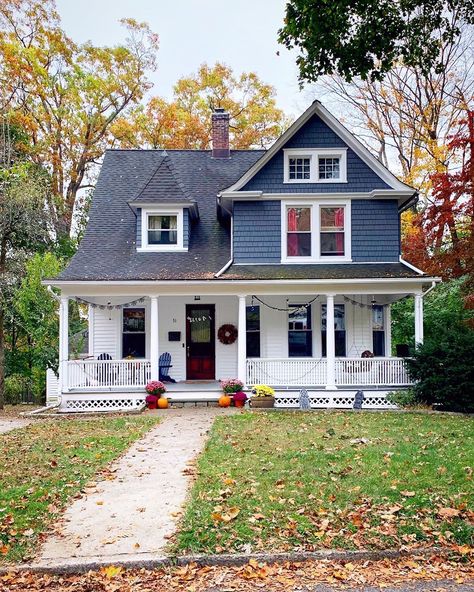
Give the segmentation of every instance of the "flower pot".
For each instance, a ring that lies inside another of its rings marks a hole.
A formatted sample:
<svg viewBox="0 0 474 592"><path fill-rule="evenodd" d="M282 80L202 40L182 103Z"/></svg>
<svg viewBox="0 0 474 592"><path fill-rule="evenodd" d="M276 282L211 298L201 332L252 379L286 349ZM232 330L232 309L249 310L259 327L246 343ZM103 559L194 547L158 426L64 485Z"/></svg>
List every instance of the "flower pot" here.
<svg viewBox="0 0 474 592"><path fill-rule="evenodd" d="M235 407L243 408L245 405L245 401L243 400L235 400L234 398Z"/></svg>
<svg viewBox="0 0 474 592"><path fill-rule="evenodd" d="M148 409L157 409L158 397L154 395L148 395L146 398L146 404Z"/></svg>
<svg viewBox="0 0 474 592"><path fill-rule="evenodd" d="M273 408L275 399L273 396L266 396L262 397L252 397L250 400L250 406L253 408Z"/></svg>

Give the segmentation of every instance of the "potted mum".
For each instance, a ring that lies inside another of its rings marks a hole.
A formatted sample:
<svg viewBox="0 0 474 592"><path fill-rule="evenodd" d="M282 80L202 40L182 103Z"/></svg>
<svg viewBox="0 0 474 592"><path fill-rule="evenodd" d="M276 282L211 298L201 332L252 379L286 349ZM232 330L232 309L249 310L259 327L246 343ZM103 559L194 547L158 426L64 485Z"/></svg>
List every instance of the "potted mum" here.
<svg viewBox="0 0 474 592"><path fill-rule="evenodd" d="M252 395L250 401L251 407L256 408L270 408L274 407L274 389L266 385L255 385L252 390Z"/></svg>
<svg viewBox="0 0 474 592"><path fill-rule="evenodd" d="M224 394L221 398L223 404L220 406L229 406L231 402L235 401L234 397L235 393L242 391L243 387L243 382L238 379L233 378L233 379L220 380L220 384Z"/></svg>
<svg viewBox="0 0 474 592"><path fill-rule="evenodd" d="M244 407L245 403L247 399L247 395L242 391L238 391L234 393L233 398L235 406L236 407Z"/></svg>
<svg viewBox="0 0 474 592"><path fill-rule="evenodd" d="M158 400L166 391L166 386L160 381L149 381L146 386L145 389L147 393L146 399L145 399L147 407L150 409L157 409Z"/></svg>

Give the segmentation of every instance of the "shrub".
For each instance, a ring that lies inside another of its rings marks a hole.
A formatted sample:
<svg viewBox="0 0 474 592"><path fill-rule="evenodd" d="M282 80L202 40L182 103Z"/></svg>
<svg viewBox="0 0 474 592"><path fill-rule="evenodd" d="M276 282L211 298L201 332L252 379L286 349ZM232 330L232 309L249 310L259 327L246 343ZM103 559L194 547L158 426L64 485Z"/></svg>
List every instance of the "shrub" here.
<svg viewBox="0 0 474 592"><path fill-rule="evenodd" d="M19 374L13 374L5 378L4 386L5 390L5 403L15 405L22 403L22 395L27 392L29 387L29 383L28 379L23 376Z"/></svg>
<svg viewBox="0 0 474 592"><path fill-rule="evenodd" d="M391 403L396 405L402 408L410 408L415 407L420 405L420 401L418 400L416 395L411 388L403 390L391 392L387 394L387 400Z"/></svg>
<svg viewBox="0 0 474 592"><path fill-rule="evenodd" d="M418 347L412 359L407 359L406 363L410 376L415 382L413 392L418 402L425 402L436 406L441 409L465 412L474 412L474 331L465 329L446 334L442 334L438 337L427 340L424 345Z"/></svg>

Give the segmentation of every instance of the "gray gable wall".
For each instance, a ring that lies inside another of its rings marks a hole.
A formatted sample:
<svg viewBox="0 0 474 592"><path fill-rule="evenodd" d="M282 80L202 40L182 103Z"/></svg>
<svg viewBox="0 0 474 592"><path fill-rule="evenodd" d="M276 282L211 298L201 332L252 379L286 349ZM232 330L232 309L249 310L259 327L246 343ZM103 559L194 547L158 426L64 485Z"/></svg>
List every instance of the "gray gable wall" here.
<svg viewBox="0 0 474 592"><path fill-rule="evenodd" d="M233 246L235 263L255 263L259 262L272 263L280 263L281 257L281 203L278 199L269 201L243 201L234 203L234 220L233 227L234 241Z"/></svg>
<svg viewBox="0 0 474 592"><path fill-rule="evenodd" d="M351 207L352 261L357 262L398 262L400 253L400 236L397 200L352 200ZM281 259L281 200L257 201L239 201L234 203L234 263L239 264L245 263L262 264L279 263Z"/></svg>
<svg viewBox="0 0 474 592"><path fill-rule="evenodd" d="M254 190L276 193L325 193L368 192L374 189L387 189L391 188L351 149L347 148L347 183L287 183L283 183L284 173L284 154L282 148L242 189L243 191ZM344 148L348 145L315 114L305 125L289 139L283 148Z"/></svg>
<svg viewBox="0 0 474 592"><path fill-rule="evenodd" d="M351 200L352 260L360 262L394 262L399 260L400 250L400 220L398 212L398 205L396 200Z"/></svg>

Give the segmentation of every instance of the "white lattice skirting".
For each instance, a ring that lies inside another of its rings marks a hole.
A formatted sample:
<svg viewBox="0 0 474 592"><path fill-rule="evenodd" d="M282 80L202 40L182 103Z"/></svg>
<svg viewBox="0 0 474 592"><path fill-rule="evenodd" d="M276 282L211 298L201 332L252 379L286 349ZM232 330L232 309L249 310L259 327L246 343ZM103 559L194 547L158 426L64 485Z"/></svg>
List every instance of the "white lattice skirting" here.
<svg viewBox="0 0 474 592"><path fill-rule="evenodd" d="M145 394L141 393L127 393L121 394L117 393L105 394L90 393L88 394L68 394L62 396L59 412L99 412L122 411L130 411L139 410L145 403Z"/></svg>
<svg viewBox="0 0 474 592"><path fill-rule="evenodd" d="M310 399L311 408L315 409L322 408L333 408L346 409L353 408L355 395L356 391L342 391L336 392L314 391L307 391ZM362 405L362 409L395 409L398 407L387 401L386 396L388 391L363 391L365 397ZM299 408L299 391L291 391L289 392L280 392L275 394L275 407L280 408Z"/></svg>

